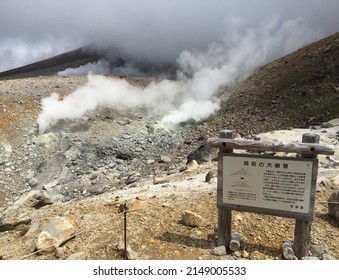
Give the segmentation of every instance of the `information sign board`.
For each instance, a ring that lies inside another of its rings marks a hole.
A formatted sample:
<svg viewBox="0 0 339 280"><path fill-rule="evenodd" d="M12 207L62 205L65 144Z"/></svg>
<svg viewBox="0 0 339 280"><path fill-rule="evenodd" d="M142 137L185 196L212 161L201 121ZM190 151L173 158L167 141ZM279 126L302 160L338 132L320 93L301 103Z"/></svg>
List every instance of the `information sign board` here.
<svg viewBox="0 0 339 280"><path fill-rule="evenodd" d="M261 212L278 215L280 211L283 216L289 216L294 217L296 214L307 217L313 214L315 189L315 184L317 168L317 159L264 156L242 155L232 153L223 155L222 164L222 185L222 202L224 206L235 206L230 208L247 211L251 209L257 209L253 212ZM264 209L260 211L257 210Z"/></svg>

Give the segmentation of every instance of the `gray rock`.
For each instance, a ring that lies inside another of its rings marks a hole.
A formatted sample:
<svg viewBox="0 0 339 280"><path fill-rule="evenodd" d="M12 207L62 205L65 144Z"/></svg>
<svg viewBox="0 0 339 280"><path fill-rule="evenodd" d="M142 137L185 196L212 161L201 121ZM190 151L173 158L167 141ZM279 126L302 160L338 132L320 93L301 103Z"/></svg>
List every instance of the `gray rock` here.
<svg viewBox="0 0 339 280"><path fill-rule="evenodd" d="M152 159L148 159L147 161L147 165L150 165L154 163L156 161Z"/></svg>
<svg viewBox="0 0 339 280"><path fill-rule="evenodd" d="M167 156L162 155L160 159L160 163L170 163L172 161L171 158L170 158Z"/></svg>
<svg viewBox="0 0 339 280"><path fill-rule="evenodd" d="M58 153L56 154L55 154L45 162L39 167L38 180L40 185L42 186L48 184L54 180L56 179L54 178L59 176L63 169L63 164L66 160L66 156L62 153Z"/></svg>
<svg viewBox="0 0 339 280"><path fill-rule="evenodd" d="M97 195L101 194L105 192L107 188L107 186L97 185L92 185L94 186L90 186L87 190L91 195Z"/></svg>
<svg viewBox="0 0 339 280"><path fill-rule="evenodd" d="M338 221L339 221L339 190L332 193L328 200L328 207L329 215L334 218Z"/></svg>
<svg viewBox="0 0 339 280"><path fill-rule="evenodd" d="M332 127L335 126L339 126L339 118L335 119L334 119L327 122L326 124L329 124L331 128Z"/></svg>
<svg viewBox="0 0 339 280"><path fill-rule="evenodd" d="M62 184L66 184L67 183L71 180L72 180L73 176L70 169L66 166L63 166L61 171L58 177L58 181Z"/></svg>
<svg viewBox="0 0 339 280"><path fill-rule="evenodd" d="M31 222L31 218L29 214L24 208L21 208L17 205L13 205L1 213L0 214L0 232L5 231L12 230L16 228L18 226L24 224L28 224Z"/></svg>
<svg viewBox="0 0 339 280"><path fill-rule="evenodd" d="M37 179L38 178L32 178L30 179L29 179L28 183L31 188L34 188L38 186L39 182Z"/></svg>
<svg viewBox="0 0 339 280"><path fill-rule="evenodd" d="M191 161L195 160L199 163L197 164L201 164L205 162L209 162L217 156L217 149L213 148L210 147L205 144L203 145L202 145L194 151L189 154L187 158L187 163L191 162Z"/></svg>
<svg viewBox="0 0 339 280"><path fill-rule="evenodd" d="M35 235L38 231L40 227L40 223L35 221L35 222L32 223L29 229L25 235L24 237L27 238L29 238Z"/></svg>
<svg viewBox="0 0 339 280"><path fill-rule="evenodd" d="M310 250L312 254L312 256L317 256L315 257L321 258L325 252L325 246L323 245L319 245L314 244L310 245Z"/></svg>
<svg viewBox="0 0 339 280"><path fill-rule="evenodd" d="M179 170L179 172L183 172L187 170L188 169L186 165L185 166L181 166Z"/></svg>
<svg viewBox="0 0 339 280"><path fill-rule="evenodd" d="M126 148L120 148L117 150L116 157L119 159L125 160L129 160L133 158L134 157L133 153L130 149Z"/></svg>
<svg viewBox="0 0 339 280"><path fill-rule="evenodd" d="M221 256L226 255L226 247L224 246L221 246L214 248L212 251L214 255Z"/></svg>
<svg viewBox="0 0 339 280"><path fill-rule="evenodd" d="M42 190L33 190L28 193L15 202L15 204L20 206L21 207L29 207L33 208L38 209L44 206L53 204L53 202L51 198L46 191Z"/></svg>
<svg viewBox="0 0 339 280"><path fill-rule="evenodd" d="M37 250L42 250L42 252L53 252L56 248L60 246L72 238L76 231L74 225L68 220L62 217L56 216L50 220L48 224L44 230L40 234L37 241L36 246Z"/></svg>
<svg viewBox="0 0 339 280"><path fill-rule="evenodd" d="M94 180L98 178L99 174L97 173L92 173L89 179L92 180Z"/></svg>
<svg viewBox="0 0 339 280"><path fill-rule="evenodd" d="M116 121L119 125L124 126L131 123L132 122L128 119L124 118L125 119L118 120Z"/></svg>
<svg viewBox="0 0 339 280"><path fill-rule="evenodd" d="M211 170L206 174L205 178L205 182L210 182L213 177L214 179L217 175L216 171L212 170Z"/></svg>
<svg viewBox="0 0 339 280"><path fill-rule="evenodd" d="M127 183L125 184L131 184L138 181L142 178L140 173L134 173L130 174L127 178L125 182Z"/></svg>

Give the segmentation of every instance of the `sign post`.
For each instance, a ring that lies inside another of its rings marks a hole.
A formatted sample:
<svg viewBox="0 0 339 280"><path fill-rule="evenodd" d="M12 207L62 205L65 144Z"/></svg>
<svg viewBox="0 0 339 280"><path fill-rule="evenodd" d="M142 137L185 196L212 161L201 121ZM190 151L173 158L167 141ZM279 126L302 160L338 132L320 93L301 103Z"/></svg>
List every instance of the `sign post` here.
<svg viewBox="0 0 339 280"><path fill-rule="evenodd" d="M296 219L294 237L294 248L295 254L297 258L300 258L304 256L308 256L308 250L310 241L310 237L311 227L312 220L302 220ZM302 138L302 142L305 143L319 143L320 139L319 135L315 134L303 134ZM312 155L302 154L302 157L307 158L317 158L317 155ZM314 193L311 203L311 207L314 208L315 202L315 195ZM315 192L315 188L313 191ZM315 179L316 181L316 176Z"/></svg>
<svg viewBox="0 0 339 280"><path fill-rule="evenodd" d="M222 158L225 153L232 153L234 149L229 149L223 147L219 149L218 159L218 179L217 188L218 210L218 237L217 242L218 246L228 244L231 240L231 227L232 213L230 209L222 206L223 186L223 180L221 179L223 175L223 171ZM233 131L229 130L221 130L220 133L220 138L229 139L233 139ZM228 248L227 246L224 247Z"/></svg>
<svg viewBox="0 0 339 280"><path fill-rule="evenodd" d="M334 154L334 147L329 145L319 145L319 135L313 134L303 134L302 144L271 143L249 140L233 139L233 131L227 130L221 130L219 139L208 139L208 145L219 148L218 161L217 201L218 211L218 246L225 245L226 249L231 239L231 228L232 210L279 216L296 219L294 239L294 249L297 257L301 258L308 255L311 225L314 215L315 196L318 167L317 154ZM278 151L301 154L301 157L283 157L263 155L240 154L234 153L232 149L239 149L251 151Z"/></svg>

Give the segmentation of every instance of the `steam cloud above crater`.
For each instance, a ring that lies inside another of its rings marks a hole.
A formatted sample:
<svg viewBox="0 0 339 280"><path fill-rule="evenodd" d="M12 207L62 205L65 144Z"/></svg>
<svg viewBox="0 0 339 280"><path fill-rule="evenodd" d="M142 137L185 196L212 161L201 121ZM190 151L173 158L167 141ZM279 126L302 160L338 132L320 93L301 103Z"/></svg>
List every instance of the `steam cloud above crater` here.
<svg viewBox="0 0 339 280"><path fill-rule="evenodd" d="M88 112L94 110L98 107L108 105L133 107L145 106L152 110L157 110L160 104L163 115L162 122L170 126L192 119L196 121L201 121L219 109L219 100L216 95L221 87L232 84L234 81L245 78L254 68L278 56L286 54L300 46L301 42L306 42L318 35L299 20L289 20L281 24L276 18L263 23L258 29L247 28L236 32L231 22L230 30L222 43L212 43L204 50L183 51L177 60L180 67L176 81L166 80L152 83L143 89L133 86L122 80L115 80L98 76L89 76L88 84L80 88L62 100L59 99L56 93L42 101L43 110L38 119L39 127L41 132L45 131L50 125L61 119L70 119L79 118ZM296 40L302 36L304 41Z"/></svg>

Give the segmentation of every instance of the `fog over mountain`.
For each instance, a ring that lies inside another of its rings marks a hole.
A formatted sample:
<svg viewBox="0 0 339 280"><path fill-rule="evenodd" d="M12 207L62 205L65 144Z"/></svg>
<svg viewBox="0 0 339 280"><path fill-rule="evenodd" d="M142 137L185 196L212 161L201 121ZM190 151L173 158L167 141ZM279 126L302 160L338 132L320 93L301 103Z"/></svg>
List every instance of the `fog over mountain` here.
<svg viewBox="0 0 339 280"><path fill-rule="evenodd" d="M290 48L297 47L338 31L339 21L337 14L339 4L338 0L301 0L297 1L287 0L228 1L217 0L203 1L187 0L183 1L147 0L133 1L97 0L99 1L79 0L70 1L62 0L56 1L34 0L27 1L11 0L1 0L0 5L0 72L30 63L93 42L103 46L114 45L127 53L146 60L173 62L183 50L199 49L204 50L212 43L224 43L233 38L235 33L242 34L249 28L255 30L265 23L273 20L277 21L276 28L270 31L277 32L282 24L291 20L297 21L300 26L307 29L305 34L301 34L297 37L285 38ZM281 54L281 50L276 50L277 54Z"/></svg>

